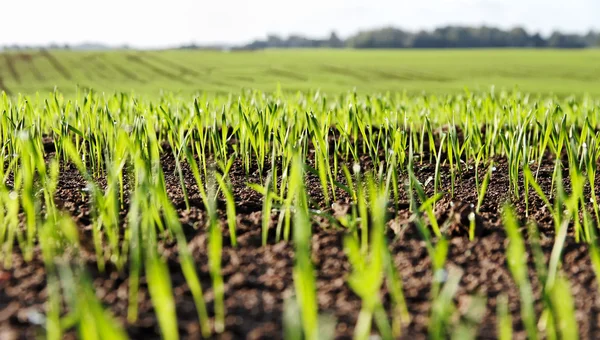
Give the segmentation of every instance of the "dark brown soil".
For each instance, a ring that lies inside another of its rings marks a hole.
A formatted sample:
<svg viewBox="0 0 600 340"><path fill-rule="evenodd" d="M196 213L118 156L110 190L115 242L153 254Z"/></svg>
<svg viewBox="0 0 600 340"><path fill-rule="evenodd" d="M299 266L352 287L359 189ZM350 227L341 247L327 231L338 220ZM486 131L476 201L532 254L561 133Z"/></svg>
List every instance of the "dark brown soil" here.
<svg viewBox="0 0 600 340"><path fill-rule="evenodd" d="M284 241L261 246L262 197L245 186L246 181L258 182L257 178L246 177L242 165L236 163L230 173L236 198L238 247L232 248L224 223L223 275L225 284L226 330L220 337L226 339L277 339L283 336L282 314L284 299L293 293L292 271L294 260L293 245ZM441 223L447 220L450 245L447 267L458 267L463 273L459 290L455 298L459 311L464 312L472 296L481 295L487 298L487 310L478 330L480 338L496 338L496 298L502 294L507 294L516 338L525 338L525 333L519 315L519 293L506 264L505 250L508 243L501 224L500 207L510 197L507 165L499 160L478 220L478 236L474 242L469 242L464 221L465 208L477 203L474 170L467 170L459 175L454 199L447 195L435 205ZM343 250L342 242L345 232L323 220L315 224L312 246L313 258L317 272L318 302L322 313L336 316L336 338L351 339L362 302L345 283L351 269ZM433 279L430 258L416 228L409 222L408 207L403 207L390 218L389 245L395 265L401 275L411 320L403 329L403 338L426 339L430 307L430 289ZM43 331L39 324L39 315L43 314L46 295L45 270L39 253L27 264L18 253L13 256L15 265L10 269L0 267L0 338L30 338ZM133 324L126 323L128 278L127 272L118 272L110 265L103 274L97 270L93 252L90 246L85 257L97 295L122 324L133 339L153 339L161 337L144 277L141 281L139 319ZM184 172L192 206L187 212L172 157L165 155L162 160L171 199L178 209L192 253L196 261L210 314L213 310L213 295L206 254L207 239L205 214L192 176L188 170ZM600 302L597 283L585 245L576 243L569 234L564 251L563 271L570 282L577 313L577 320L582 338L600 338ZM166 243L161 246L168 261L175 298L180 331L185 338L200 338L199 327L192 297L178 263L176 245ZM90 222L88 203L79 191L86 183L73 167L67 165L61 174L57 197L59 204L73 216L82 230L82 240L85 244ZM539 224L544 252L549 257L553 242L552 218L534 194L530 198L530 218ZM306 185L314 201L324 206L318 179L307 175ZM537 314L541 312L540 289L530 257L530 275L537 301ZM540 169L540 184L549 190L552 167L549 162ZM434 173L434 164L417 165L417 177L423 182ZM335 209L349 205L349 199L340 191ZM444 166L442 189L450 191L450 175ZM513 205L523 218L526 210L521 199ZM382 294L385 304L389 306L389 297L384 287Z"/></svg>

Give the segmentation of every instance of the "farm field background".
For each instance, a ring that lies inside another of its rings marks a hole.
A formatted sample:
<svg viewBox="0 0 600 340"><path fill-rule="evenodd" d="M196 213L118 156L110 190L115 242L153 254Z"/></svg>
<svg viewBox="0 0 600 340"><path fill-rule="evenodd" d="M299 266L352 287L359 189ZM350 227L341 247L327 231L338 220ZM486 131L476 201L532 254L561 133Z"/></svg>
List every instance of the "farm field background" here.
<svg viewBox="0 0 600 340"><path fill-rule="evenodd" d="M84 52L66 51L6 52L0 58L0 168L0 338L165 339L193 338L250 339L357 339L592 338L600 337L600 248L597 237L600 218L598 193L600 146L600 50L429 50L425 51L269 50L256 52L136 51Z"/></svg>
<svg viewBox="0 0 600 340"><path fill-rule="evenodd" d="M318 90L331 94L345 92L354 88L360 93L391 92L406 91L410 94L447 94L463 92L465 87L474 92L488 92L493 84L497 90L512 90L516 87L525 93L560 96L591 94L600 96L600 50L491 50L317 50L298 50L276 50L233 52L169 50L165 51L15 51L0 53L0 89L12 93L34 94L51 92L56 85L63 94L72 95L78 88L110 93L117 91L134 92L139 95L154 96L164 91L190 95L200 92L215 94L240 93L244 88L274 92L280 83L282 90L288 92Z"/></svg>

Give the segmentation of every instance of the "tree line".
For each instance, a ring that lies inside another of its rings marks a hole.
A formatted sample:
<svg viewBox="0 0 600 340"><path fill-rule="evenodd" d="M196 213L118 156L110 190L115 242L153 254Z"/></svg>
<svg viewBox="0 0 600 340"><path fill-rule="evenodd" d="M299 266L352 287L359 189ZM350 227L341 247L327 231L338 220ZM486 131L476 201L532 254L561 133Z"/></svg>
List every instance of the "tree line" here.
<svg viewBox="0 0 600 340"><path fill-rule="evenodd" d="M273 34L266 37L240 46L232 46L216 44L206 45L192 43L179 46L180 49L235 50L254 50L270 48L346 48L367 49L384 48L388 49L407 48L500 48L504 47L523 48L577 48L600 47L600 31L590 31L585 34L569 34L557 31L545 37L538 33L530 33L523 28L517 27L507 30L485 26L478 27L456 26L444 26L429 31L425 30L413 32L393 27L387 27L361 31L345 39L341 38L333 31L327 38L318 39L295 34L285 37ZM127 45L117 47L96 43L86 43L73 45L52 43L46 46L28 46L14 44L0 47L1 50L60 49L85 50L130 49Z"/></svg>
<svg viewBox="0 0 600 340"><path fill-rule="evenodd" d="M557 31L546 37L538 33L529 33L525 29L518 27L507 30L484 26L478 27L452 26L445 26L429 31L412 32L392 27L383 28L361 31L343 40L333 31L327 39L315 39L297 35L291 35L286 38L275 35L269 35L265 40L257 40L237 48L252 50L270 48L355 48L359 49L378 48L497 48L501 47L542 48L575 48L600 47L600 32L591 31L584 35L576 34L568 34Z"/></svg>

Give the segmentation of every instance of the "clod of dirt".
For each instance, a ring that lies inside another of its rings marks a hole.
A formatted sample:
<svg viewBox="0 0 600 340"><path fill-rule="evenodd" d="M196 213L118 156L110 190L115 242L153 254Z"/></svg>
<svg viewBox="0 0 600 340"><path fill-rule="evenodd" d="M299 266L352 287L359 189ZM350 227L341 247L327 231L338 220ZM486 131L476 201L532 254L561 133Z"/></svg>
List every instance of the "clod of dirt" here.
<svg viewBox="0 0 600 340"><path fill-rule="evenodd" d="M402 237L409 228L414 225L414 216L408 211L402 211L393 219L388 222L388 226L391 231L397 236Z"/></svg>
<svg viewBox="0 0 600 340"><path fill-rule="evenodd" d="M334 202L331 207L333 212L333 216L337 218L343 217L344 216L348 214L350 209L350 205L348 204L338 202Z"/></svg>
<svg viewBox="0 0 600 340"><path fill-rule="evenodd" d="M9 324L5 325L0 323L0 339L3 340L14 340L18 339L18 335L17 331L8 325Z"/></svg>
<svg viewBox="0 0 600 340"><path fill-rule="evenodd" d="M437 217L438 221L445 224L449 234L456 236L465 236L469 235L471 224L474 223L474 236L481 236L485 226L484 220L476 211L474 204L458 200L453 200L448 202L441 202L438 207Z"/></svg>
<svg viewBox="0 0 600 340"><path fill-rule="evenodd" d="M0 323L2 323L8 321L12 316L18 312L20 308L20 304L17 302L11 302L4 308L0 310ZM0 339L5 339L1 337L0 337Z"/></svg>

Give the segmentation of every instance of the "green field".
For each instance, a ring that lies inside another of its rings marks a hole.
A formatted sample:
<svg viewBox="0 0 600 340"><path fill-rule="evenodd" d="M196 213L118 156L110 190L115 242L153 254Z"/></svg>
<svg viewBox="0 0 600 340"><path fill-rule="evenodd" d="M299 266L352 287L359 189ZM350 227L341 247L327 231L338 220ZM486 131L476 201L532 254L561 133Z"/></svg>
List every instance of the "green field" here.
<svg viewBox="0 0 600 340"><path fill-rule="evenodd" d="M117 51L101 52L59 51L42 52L36 51L14 51L0 54L0 88L13 94L20 93L30 94L52 91L56 85L64 94L73 94L78 86L107 92L124 91L150 96L159 94L161 90L189 95L199 92L218 93L237 93L246 88L271 92L276 90L279 82L284 92L318 90L330 93L340 93L356 88L359 93L394 92L449 94L464 91L465 87L474 92L488 91L493 84L498 89L511 90L515 88L528 93L560 96L589 94L600 95L600 50L368 50L268 50L253 52L158 51Z"/></svg>

